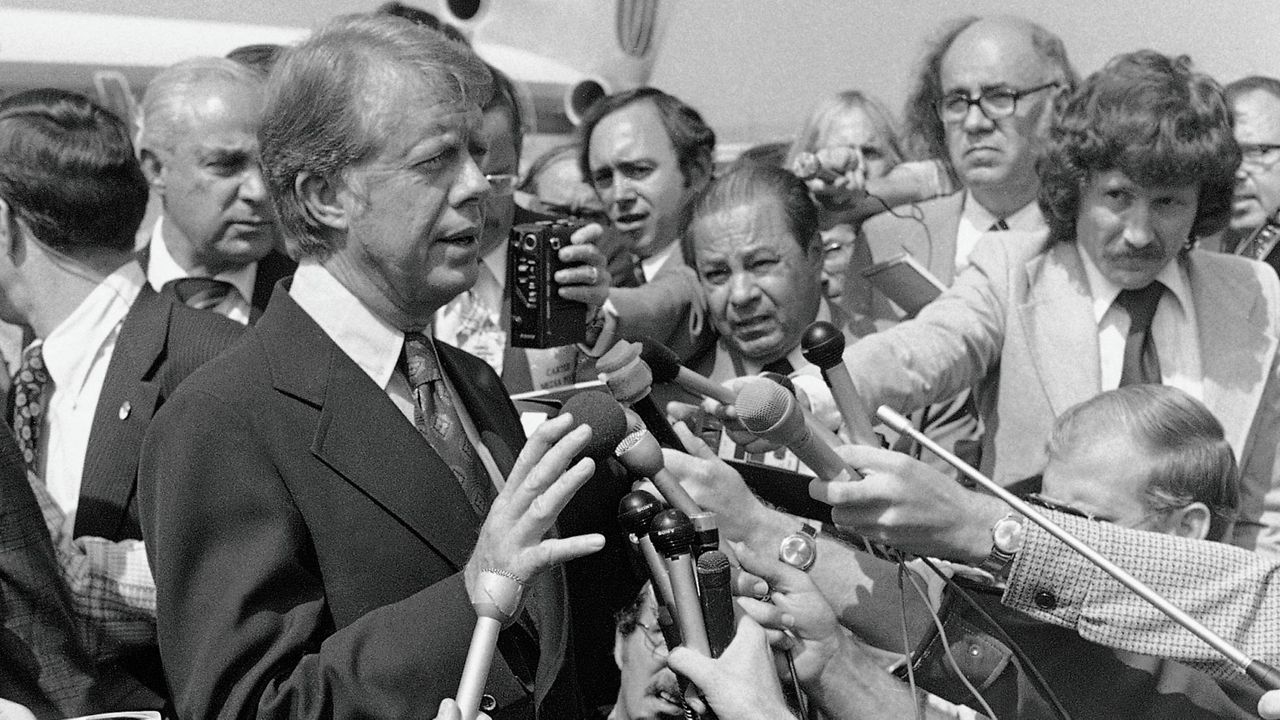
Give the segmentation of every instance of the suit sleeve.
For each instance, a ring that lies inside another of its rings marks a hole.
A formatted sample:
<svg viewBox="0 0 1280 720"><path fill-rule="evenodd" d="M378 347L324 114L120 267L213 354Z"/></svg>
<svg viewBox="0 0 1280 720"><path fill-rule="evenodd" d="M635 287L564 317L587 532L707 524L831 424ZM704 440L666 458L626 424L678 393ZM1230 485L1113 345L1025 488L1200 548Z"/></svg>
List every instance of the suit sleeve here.
<svg viewBox="0 0 1280 720"><path fill-rule="evenodd" d="M916 318L863 338L846 349L844 358L856 388L871 409L885 403L903 413L947 399L972 386L996 367L1004 341L1016 256L1001 242L978 245L971 257L971 265L957 279L954 285L922 310Z"/></svg>
<svg viewBox="0 0 1280 720"><path fill-rule="evenodd" d="M1054 521L1251 656L1274 665L1280 661L1280 560L1223 544L1135 530L1058 513L1049 513ZM1026 541L1012 567L1003 603L1039 620L1075 630L1085 639L1112 648L1182 661L1220 678L1238 675L1237 669L1209 646L1033 523L1027 525Z"/></svg>
<svg viewBox="0 0 1280 720"><path fill-rule="evenodd" d="M147 545L157 582L159 644L178 715L189 720L216 718L428 717L443 697L453 695L475 620L460 572L397 602L373 609L337 630L325 604L325 581L305 523L263 437L270 430L254 426L254 419L207 393L179 392L158 414L144 445L140 475ZM502 703L503 693L514 691L491 684L489 689Z"/></svg>
<svg viewBox="0 0 1280 720"><path fill-rule="evenodd" d="M650 282L638 287L611 289L604 309L616 318L618 335L623 338L652 337L669 346L680 344L681 339L685 345L709 330L705 301L696 272L688 266L679 265L665 268Z"/></svg>

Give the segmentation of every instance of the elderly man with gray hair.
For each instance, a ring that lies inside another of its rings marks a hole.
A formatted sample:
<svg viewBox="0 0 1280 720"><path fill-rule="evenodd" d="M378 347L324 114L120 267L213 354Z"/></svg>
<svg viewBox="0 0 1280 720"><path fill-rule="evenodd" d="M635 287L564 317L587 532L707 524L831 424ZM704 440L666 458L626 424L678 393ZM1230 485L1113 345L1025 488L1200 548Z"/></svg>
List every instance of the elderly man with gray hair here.
<svg viewBox="0 0 1280 720"><path fill-rule="evenodd" d="M163 213L154 226L141 258L150 285L157 290L170 281L192 277L213 279L180 284L179 295L197 307L212 309L244 325L263 311L275 281L293 272L293 263L278 250L278 234L259 166L257 131L260 125L264 86L262 74L225 58L204 57L184 60L160 72L148 86L142 102L138 150L147 181L162 205Z"/></svg>

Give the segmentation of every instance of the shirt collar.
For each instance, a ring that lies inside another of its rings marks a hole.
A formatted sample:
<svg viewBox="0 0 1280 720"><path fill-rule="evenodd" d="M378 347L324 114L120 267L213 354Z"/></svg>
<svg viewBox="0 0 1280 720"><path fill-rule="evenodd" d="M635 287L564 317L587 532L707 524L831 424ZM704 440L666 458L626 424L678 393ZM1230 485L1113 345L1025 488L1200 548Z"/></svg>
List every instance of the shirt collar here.
<svg viewBox="0 0 1280 720"><path fill-rule="evenodd" d="M1092 301L1093 318L1096 324L1100 324L1104 315L1111 307L1122 288L1103 275L1089 255L1076 244L1076 250L1084 267ZM1180 256L1169 262L1160 270L1155 279L1163 284L1182 309L1190 308L1190 288Z"/></svg>
<svg viewBox="0 0 1280 720"><path fill-rule="evenodd" d="M669 244L666 248L652 256L641 260L641 267L644 274L646 283L651 282L656 274L662 266L678 249L680 244L679 240Z"/></svg>
<svg viewBox="0 0 1280 720"><path fill-rule="evenodd" d="M190 277L191 273L180 266L169 251L163 235L163 225L164 217L160 216L156 221L151 238L146 276L153 289L158 291L167 283L173 280ZM246 303L252 303L257 263L256 261L244 266L217 274L212 278L230 283L234 286Z"/></svg>
<svg viewBox="0 0 1280 720"><path fill-rule="evenodd" d="M388 323L373 312L343 285L325 268L313 259L303 258L298 265L289 292L294 301L307 312L345 354L349 356L379 387L386 388L398 366L404 340L404 332Z"/></svg>
<svg viewBox="0 0 1280 720"><path fill-rule="evenodd" d="M131 260L110 274L89 293L77 308L52 330L44 340L42 352L47 370L56 387L78 393L104 346L113 339L146 280L139 264Z"/></svg>
<svg viewBox="0 0 1280 720"><path fill-rule="evenodd" d="M1037 202L1032 201L1013 213L1003 218L1010 231L1035 232L1045 228L1046 224ZM961 217L981 232L986 232L1000 219L984 207L975 199L970 191L966 190Z"/></svg>

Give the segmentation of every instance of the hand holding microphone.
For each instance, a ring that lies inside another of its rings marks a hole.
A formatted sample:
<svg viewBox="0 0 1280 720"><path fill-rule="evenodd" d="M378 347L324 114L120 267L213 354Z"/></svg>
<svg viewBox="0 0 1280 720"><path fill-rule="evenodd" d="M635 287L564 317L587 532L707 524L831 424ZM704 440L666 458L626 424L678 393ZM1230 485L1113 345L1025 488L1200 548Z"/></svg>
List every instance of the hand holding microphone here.
<svg viewBox="0 0 1280 720"><path fill-rule="evenodd" d="M530 437L482 525L473 553L464 570L464 582L478 617L456 698L464 720L475 718L501 627L519 615L524 591L537 574L555 564L596 552L604 546L604 536L593 534L564 538L546 537L559 514L577 490L594 472L595 464L589 457L573 462L583 452L598 456L609 453L625 431L625 419L618 403L602 392L587 392L571 398L559 416L542 424Z"/></svg>
<svg viewBox="0 0 1280 720"><path fill-rule="evenodd" d="M855 443L877 447L881 445L880 439L871 428L871 411L858 393L843 361L845 340L842 332L832 324L822 320L810 325L803 334L801 342L803 355L810 362L822 369L823 376L829 385L844 422L848 436Z"/></svg>
<svg viewBox="0 0 1280 720"><path fill-rule="evenodd" d="M653 381L653 375L648 365L642 358L640 344L621 340L597 360L597 370L613 396L618 402L628 405L640 416L660 445L678 448L679 442L662 412L654 402L650 394Z"/></svg>

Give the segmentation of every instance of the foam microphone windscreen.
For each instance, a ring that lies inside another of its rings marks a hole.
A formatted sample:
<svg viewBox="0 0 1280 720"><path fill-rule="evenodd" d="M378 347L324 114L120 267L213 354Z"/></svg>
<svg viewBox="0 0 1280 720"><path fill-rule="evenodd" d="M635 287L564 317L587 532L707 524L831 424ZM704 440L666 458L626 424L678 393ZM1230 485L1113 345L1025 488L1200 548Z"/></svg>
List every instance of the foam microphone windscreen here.
<svg viewBox="0 0 1280 720"><path fill-rule="evenodd" d="M617 446L627 434L627 420L622 408L610 394L597 390L587 390L568 399L561 409L561 413L571 413L577 425L585 424L592 428L592 437L582 454L595 459L612 457Z"/></svg>
<svg viewBox="0 0 1280 720"><path fill-rule="evenodd" d="M678 355L668 347L651 338L642 336L637 339L642 347L640 358L649 366L654 383L668 383L674 381L682 366Z"/></svg>

